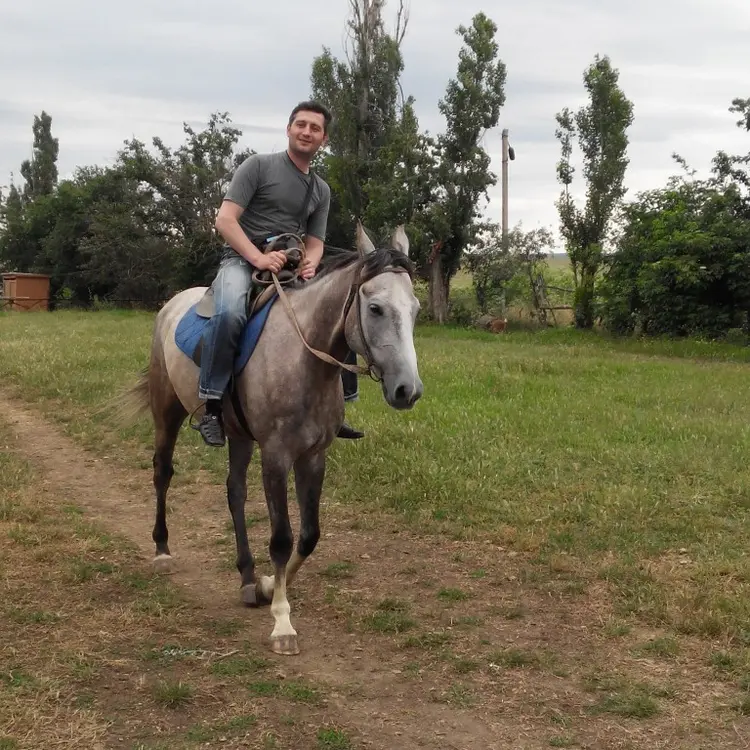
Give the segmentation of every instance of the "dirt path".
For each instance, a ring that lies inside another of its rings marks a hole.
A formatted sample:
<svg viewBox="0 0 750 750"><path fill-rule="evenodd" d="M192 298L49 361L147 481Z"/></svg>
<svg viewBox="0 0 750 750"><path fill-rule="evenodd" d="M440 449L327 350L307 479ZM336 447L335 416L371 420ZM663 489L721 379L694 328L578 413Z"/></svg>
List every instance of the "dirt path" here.
<svg viewBox="0 0 750 750"><path fill-rule="evenodd" d="M382 648L384 638L342 628L342 617L331 616L330 606L319 607L326 593L319 574L331 561L356 560L359 580L347 581L346 593L356 593L356 585L377 580L381 595L372 589L366 598L403 595L399 571L420 557L419 540L393 527L360 534L350 529L355 516L338 508L334 519L329 508L322 509L323 539L313 559L303 569L291 595L292 619L300 635L301 655L289 658L277 657L281 672L338 686L348 695L330 694L345 723L356 727L369 747L501 748L518 735L488 718L432 701L430 687L402 679L405 654ZM15 434L17 449L38 467L44 478L43 490L52 489L86 511L87 518L134 541L146 561L152 558L153 493L150 472L124 469L81 448L42 417L15 401L0 396L0 409ZM243 634L263 655L270 656L265 639L273 626L269 609L248 610L239 605L238 577L227 562L234 559L234 544L220 548L227 561L219 567L217 540L225 535L228 520L223 487L206 483L189 492L182 488L171 491L169 520L170 542L176 565L171 579L208 610L224 613L232 607L246 614L248 626ZM262 561L266 561L267 525L260 524L250 532L254 555ZM265 515L264 500L249 497L246 514ZM545 745L513 743L513 747L534 748Z"/></svg>
<svg viewBox="0 0 750 750"><path fill-rule="evenodd" d="M229 611L248 624L237 638L276 664L278 675L313 681L326 687L327 710L357 738L356 746L377 749L407 748L540 750L551 746L597 749L747 747L748 720L728 711L728 687L696 664L701 646L685 641L684 656L669 663L631 657L627 640L615 641L605 633L613 611L603 585L577 578L564 560L541 583L528 577L528 561L500 547L415 535L391 517L325 501L321 505L322 540L313 557L303 568L290 595L292 621L300 635L301 655L281 658L270 654L266 640L273 626L269 609L248 610L239 603L239 577L232 565L235 553L223 485L205 481L173 487L168 500L168 522L175 569L170 579L208 615L225 616ZM0 394L0 408L16 437L15 448L34 464L43 477L43 489L82 508L90 520L133 541L146 561L152 560L153 493L150 469L129 469L114 458L85 451L36 412ZM662 709L657 716L631 717L593 710L615 678L625 680L622 695L642 681L669 686L673 697L661 700ZM246 515L263 519L249 528L250 542L262 573L267 572L268 529L264 499L249 496ZM392 602L407 601L412 625L407 633L363 626L369 616L400 617ZM632 634L630 644L655 635L643 630Z"/></svg>

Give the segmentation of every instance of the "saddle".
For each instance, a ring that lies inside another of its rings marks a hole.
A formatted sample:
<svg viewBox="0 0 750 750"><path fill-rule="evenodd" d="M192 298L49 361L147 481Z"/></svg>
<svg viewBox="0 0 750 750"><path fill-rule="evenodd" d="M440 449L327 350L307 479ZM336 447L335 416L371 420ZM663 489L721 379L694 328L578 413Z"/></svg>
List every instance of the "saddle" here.
<svg viewBox="0 0 750 750"><path fill-rule="evenodd" d="M248 321L254 313L265 305L275 293L271 271L255 269L252 275L252 283L248 293L247 310ZM288 285L297 279L297 270L303 259L303 255L299 247L293 239L294 245L286 248L272 248L281 250L286 254L287 258L282 270L276 275L281 285ZM196 306L196 314L203 318L211 318L215 311L213 287L210 285ZM270 252L265 247L262 252ZM267 248L271 247L270 242Z"/></svg>
<svg viewBox="0 0 750 750"><path fill-rule="evenodd" d="M267 241L258 241L255 245L260 247L265 254L273 250L280 250L286 254L286 262L276 277L281 285L289 285L297 279L298 269L304 258L304 242L294 235L284 234ZM256 312L263 309L276 293L271 272L267 270L254 269L252 276L252 281L248 294L246 313L248 322L252 319ZM209 319L215 314L215 308L213 287L209 286L195 307L195 313L199 318ZM196 365L200 366L203 343L202 335L197 343L193 352L192 358ZM280 244L286 246L276 247Z"/></svg>

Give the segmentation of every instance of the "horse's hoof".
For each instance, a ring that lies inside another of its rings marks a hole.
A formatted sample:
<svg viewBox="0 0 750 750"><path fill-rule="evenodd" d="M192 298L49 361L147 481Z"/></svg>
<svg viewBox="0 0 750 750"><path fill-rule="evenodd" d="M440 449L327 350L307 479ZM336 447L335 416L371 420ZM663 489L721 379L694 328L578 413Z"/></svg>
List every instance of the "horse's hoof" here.
<svg viewBox="0 0 750 750"><path fill-rule="evenodd" d="M161 574L167 574L172 572L173 568L173 560L171 555L165 554L158 554L153 561L153 568L156 573Z"/></svg>
<svg viewBox="0 0 750 750"><path fill-rule="evenodd" d="M271 648L274 653L281 655L296 655L300 653L298 643L297 634L273 636L271 638Z"/></svg>
<svg viewBox="0 0 750 750"><path fill-rule="evenodd" d="M246 584L240 588L241 599L244 604L249 607L258 607L260 603L256 593L256 584Z"/></svg>
<svg viewBox="0 0 750 750"><path fill-rule="evenodd" d="M256 581L255 590L259 605L269 604L273 601L274 585L274 579L269 576L262 576Z"/></svg>

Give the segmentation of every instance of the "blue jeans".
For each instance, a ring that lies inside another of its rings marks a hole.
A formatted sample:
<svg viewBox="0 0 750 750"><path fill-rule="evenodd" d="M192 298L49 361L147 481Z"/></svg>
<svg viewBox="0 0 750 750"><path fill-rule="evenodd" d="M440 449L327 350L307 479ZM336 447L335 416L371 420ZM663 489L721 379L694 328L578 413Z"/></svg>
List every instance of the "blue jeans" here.
<svg viewBox="0 0 750 750"><path fill-rule="evenodd" d="M203 336L203 348L201 354L201 370L199 384L199 398L203 400L210 399L220 399L224 393L232 376L234 361L242 332L247 322L248 295L251 288L254 268L248 261L232 251L227 253L222 257L217 274L212 284L215 308L214 313L207 323Z"/></svg>
<svg viewBox="0 0 750 750"><path fill-rule="evenodd" d="M248 296L252 283L253 266L234 251L229 251L222 257L217 274L212 284L215 309L204 330L199 387L200 400L221 399L230 381L233 371L234 361L242 332L247 322L247 312ZM345 402L358 401L358 383L356 374L342 369L342 379ZM348 364L356 364L356 354L351 350L343 361Z"/></svg>

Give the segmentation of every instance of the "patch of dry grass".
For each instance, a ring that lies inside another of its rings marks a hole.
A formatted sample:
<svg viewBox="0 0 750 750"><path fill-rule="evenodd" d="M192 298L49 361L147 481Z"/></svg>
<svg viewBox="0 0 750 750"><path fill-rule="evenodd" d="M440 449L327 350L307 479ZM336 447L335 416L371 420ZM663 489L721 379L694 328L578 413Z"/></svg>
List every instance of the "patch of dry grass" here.
<svg viewBox="0 0 750 750"><path fill-rule="evenodd" d="M232 620L220 621L203 614L167 579L155 576L132 545L88 523L81 513L52 492L39 492L42 479L29 464L8 450L0 452L0 573L0 749L104 750L129 739L129 747L155 748L169 735L169 748L197 747L200 739L247 741L242 747L254 747L258 737L273 730L282 742L290 740L293 727L275 726L288 705L305 712L316 706L326 689L305 681L280 681L268 676L271 660L245 651ZM0 422L0 446L9 443L7 428ZM304 730L312 747L315 742L316 724ZM265 683L273 688L265 694L262 689Z"/></svg>

